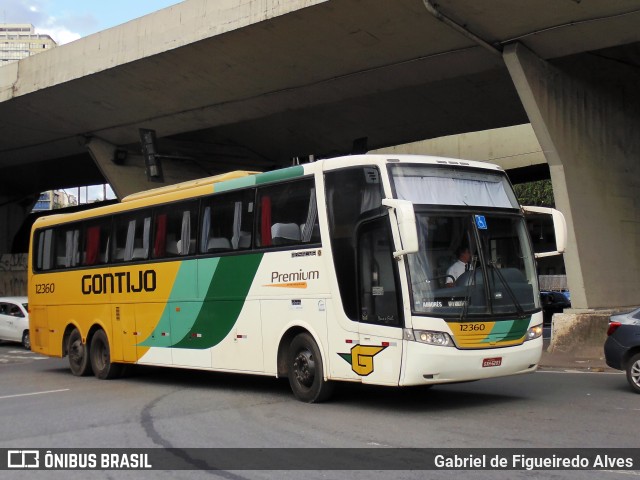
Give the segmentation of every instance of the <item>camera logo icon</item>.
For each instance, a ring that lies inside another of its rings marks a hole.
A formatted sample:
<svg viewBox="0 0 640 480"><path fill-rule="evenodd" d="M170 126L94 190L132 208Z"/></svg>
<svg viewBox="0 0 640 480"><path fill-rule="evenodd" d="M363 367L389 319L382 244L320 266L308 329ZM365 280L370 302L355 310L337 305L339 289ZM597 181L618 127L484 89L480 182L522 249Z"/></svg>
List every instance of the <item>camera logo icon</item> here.
<svg viewBox="0 0 640 480"><path fill-rule="evenodd" d="M24 469L39 468L40 464L39 460L40 452L37 450L8 450L7 467L10 469Z"/></svg>

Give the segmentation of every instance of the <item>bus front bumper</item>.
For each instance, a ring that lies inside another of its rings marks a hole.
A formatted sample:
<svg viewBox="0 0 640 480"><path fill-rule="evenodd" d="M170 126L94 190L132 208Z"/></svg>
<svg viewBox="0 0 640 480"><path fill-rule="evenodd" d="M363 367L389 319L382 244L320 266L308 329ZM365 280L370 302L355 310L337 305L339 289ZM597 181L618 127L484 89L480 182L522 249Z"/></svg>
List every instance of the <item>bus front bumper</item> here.
<svg viewBox="0 0 640 480"><path fill-rule="evenodd" d="M428 345L412 341L405 341L405 352L400 382L400 386L407 386L446 383L461 382L534 372L538 367L542 353L542 337L513 347L486 349L463 350L452 347L444 347Z"/></svg>

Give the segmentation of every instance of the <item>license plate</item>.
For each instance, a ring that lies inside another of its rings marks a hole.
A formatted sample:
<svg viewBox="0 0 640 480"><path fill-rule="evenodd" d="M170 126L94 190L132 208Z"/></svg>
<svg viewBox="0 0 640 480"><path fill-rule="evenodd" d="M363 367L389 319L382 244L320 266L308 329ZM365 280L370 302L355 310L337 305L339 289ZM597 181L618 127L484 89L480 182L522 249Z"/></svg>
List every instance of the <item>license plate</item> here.
<svg viewBox="0 0 640 480"><path fill-rule="evenodd" d="M495 357L493 358L487 358L483 359L482 366L483 367L493 367L500 366L502 361L502 357Z"/></svg>

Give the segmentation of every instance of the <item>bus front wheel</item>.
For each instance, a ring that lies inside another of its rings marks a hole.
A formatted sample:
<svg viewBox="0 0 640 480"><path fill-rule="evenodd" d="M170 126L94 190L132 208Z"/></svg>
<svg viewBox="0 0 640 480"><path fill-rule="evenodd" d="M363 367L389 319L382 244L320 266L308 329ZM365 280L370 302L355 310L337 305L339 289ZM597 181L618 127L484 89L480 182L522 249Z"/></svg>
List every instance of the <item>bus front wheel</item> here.
<svg viewBox="0 0 640 480"><path fill-rule="evenodd" d="M120 376L122 369L122 365L117 363L112 363L110 359L110 351L108 339L106 333L102 330L97 330L92 339L90 352L91 366L96 377L100 379L111 379Z"/></svg>
<svg viewBox="0 0 640 480"><path fill-rule="evenodd" d="M72 374L76 376L83 376L90 375L92 372L91 365L89 359L89 346L82 342L82 337L78 329L74 328L69 335L67 345L67 352L69 359L69 364Z"/></svg>
<svg viewBox="0 0 640 480"><path fill-rule="evenodd" d="M333 384L324 380L324 370L322 360L318 346L310 334L306 333L302 333L294 337L289 347L288 368L288 376L290 385L295 396L300 400L309 403L314 403L321 402L329 398L333 390Z"/></svg>

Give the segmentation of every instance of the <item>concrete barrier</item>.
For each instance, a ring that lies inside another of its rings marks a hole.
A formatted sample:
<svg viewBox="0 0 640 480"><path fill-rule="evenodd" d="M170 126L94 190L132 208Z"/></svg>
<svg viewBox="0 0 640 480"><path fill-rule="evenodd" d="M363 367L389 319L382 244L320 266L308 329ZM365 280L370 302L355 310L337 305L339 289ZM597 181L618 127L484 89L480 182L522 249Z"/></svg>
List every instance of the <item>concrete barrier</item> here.
<svg viewBox="0 0 640 480"><path fill-rule="evenodd" d="M620 308L581 313L570 313L554 314L552 319L551 340L547 350L549 353L568 354L582 358L598 358L603 356L603 346L607 336L606 334L610 317L614 313L631 310L631 308Z"/></svg>

